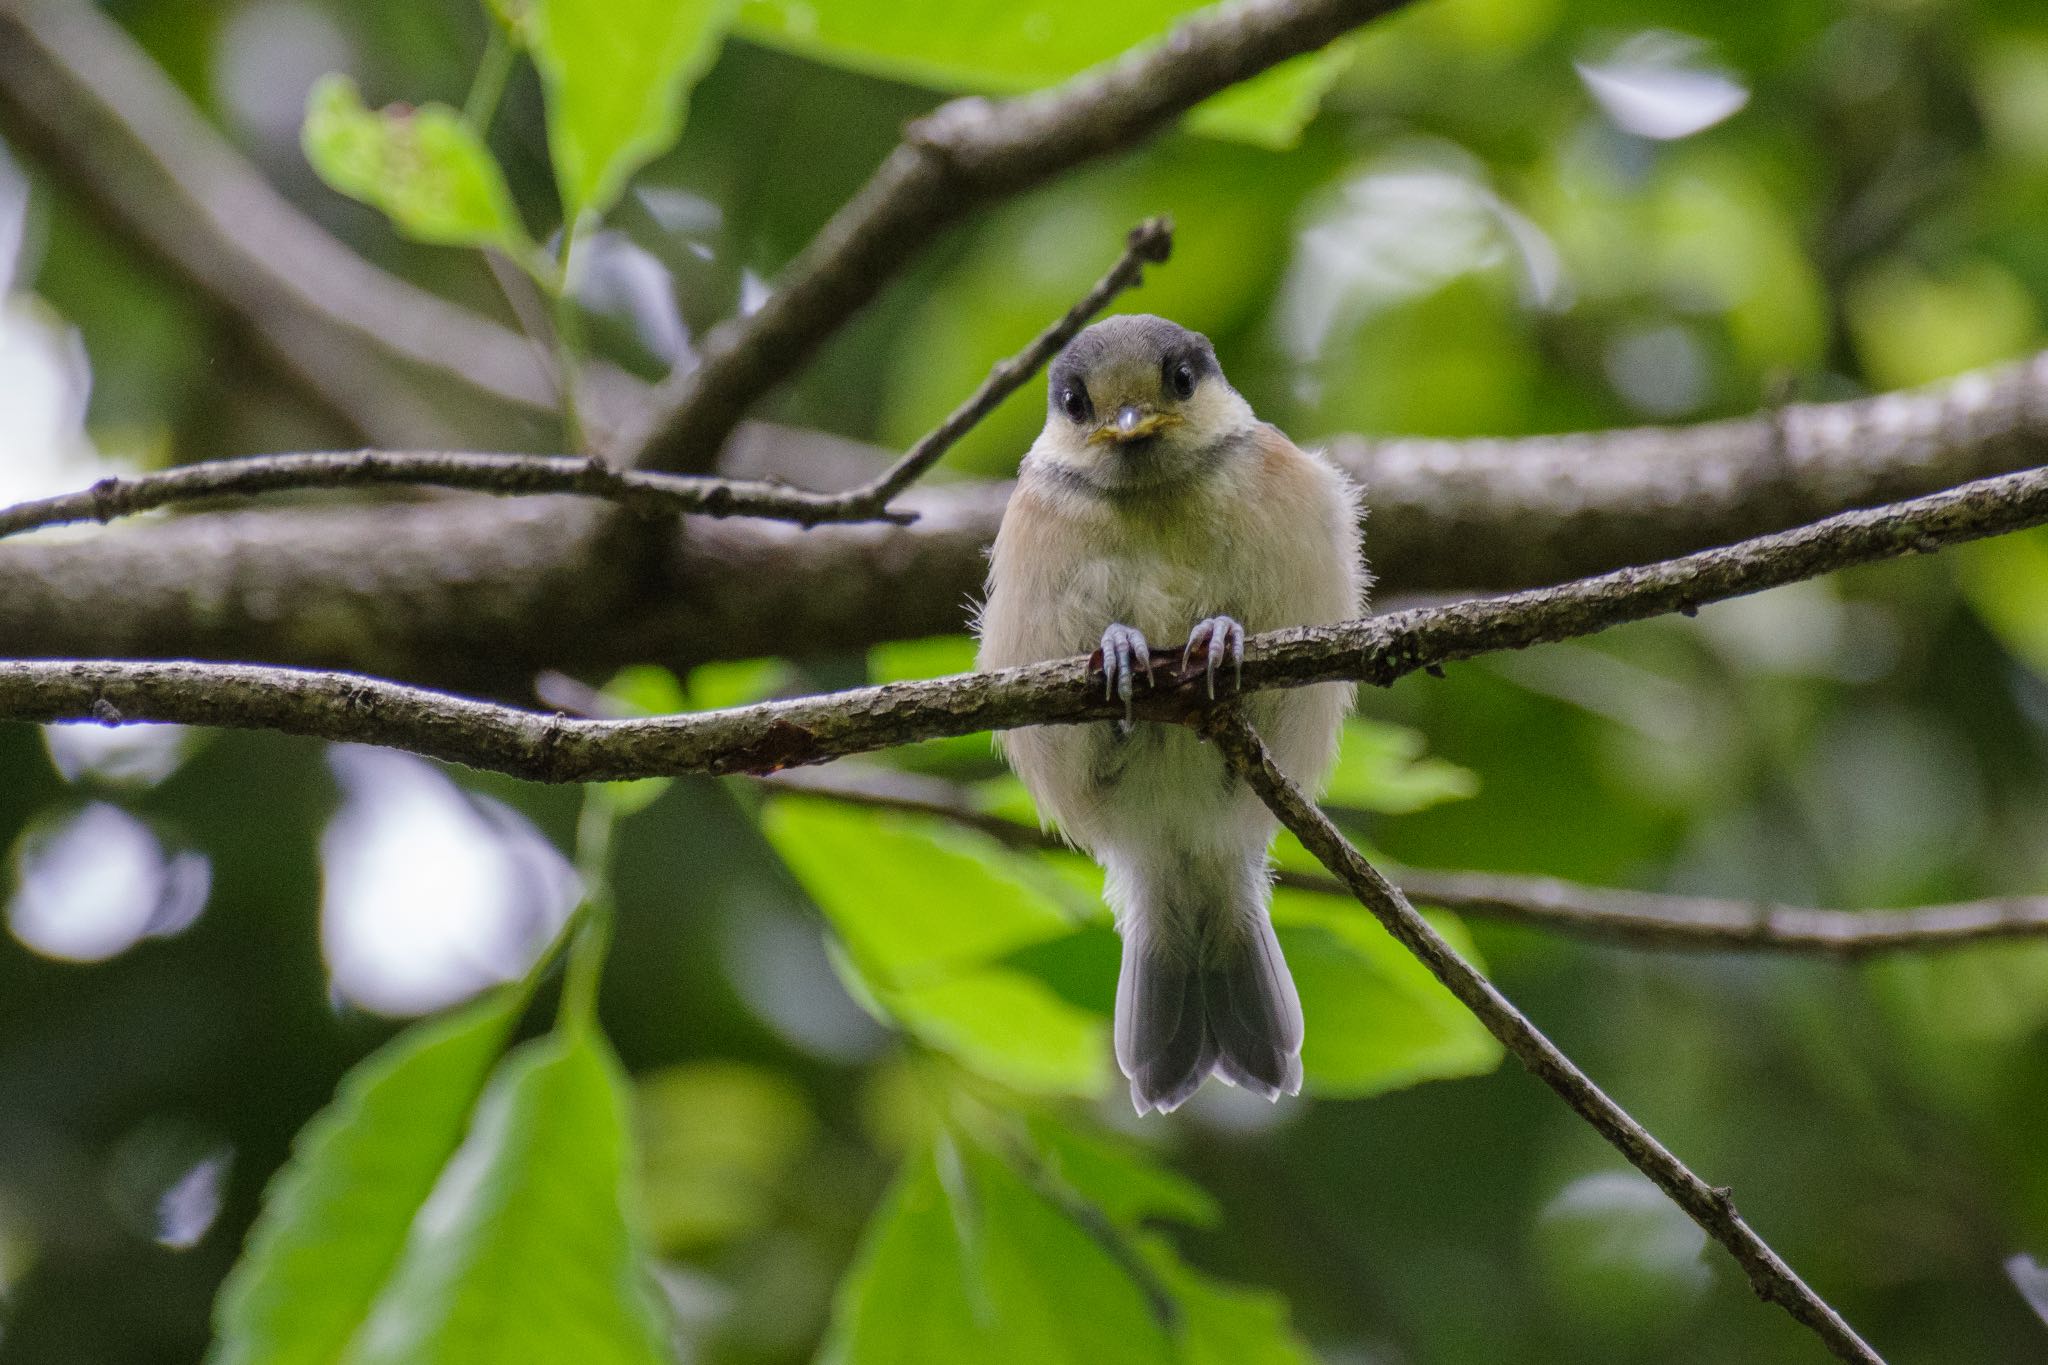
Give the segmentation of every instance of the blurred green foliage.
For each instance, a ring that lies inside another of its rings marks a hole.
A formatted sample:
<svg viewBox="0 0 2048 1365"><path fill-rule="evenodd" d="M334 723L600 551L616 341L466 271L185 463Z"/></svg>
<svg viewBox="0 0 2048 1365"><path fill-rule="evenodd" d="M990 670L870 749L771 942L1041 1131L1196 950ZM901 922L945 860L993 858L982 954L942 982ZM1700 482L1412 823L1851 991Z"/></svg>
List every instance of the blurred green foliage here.
<svg viewBox="0 0 2048 1365"><path fill-rule="evenodd" d="M339 760L278 737L0 729L0 845L11 852L0 966L0 1361L36 1362L397 1360L539 1359L884 1360L1800 1361L1813 1351L1668 1204L1629 1173L1349 902L1288 890L1274 909L1309 1015L1306 1096L1274 1110L1213 1089L1173 1121L1129 1122L1105 1042L1117 953L1092 866L933 821L707 779L628 784L602 792L617 918L599 1033L516 978L562 920L532 846L415 855L389 889L392 972L443 960L424 923L458 903L486 907L452 958L478 1002L396 1033L339 990ZM1196 110L1181 130L990 211L894 286L773 403L782 418L901 446L1084 289L1142 216L1176 216L1176 257L1123 302L1206 330L1257 410L1306 440L1332 432L1519 433L1697 418L1931 380L2039 346L2048 287L2048 13L1984 0L1756 0L1715 8L1432 0ZM495 244L572 298L594 348L643 371L750 300L944 92L1031 89L1156 34L1182 4L672 3L123 0L109 7L274 180L369 257L474 308L503 310L471 244ZM1364 696L1331 795L1353 835L1410 863L1868 907L2048 889L2048 541L2029 535L1777 593ZM1635 954L1440 917L1438 923L1651 1128L1717 1183L1895 1361L2025 1360L2048 1353L2048 1332L2002 1266L2048 1244L2048 947L2012 944L1862 965ZM144 464L320 441L321 428L63 188L26 158L31 210L5 335L82 339L96 449ZM628 672L601 694L607 709L650 715L970 668L972 647L950 637L841 657ZM461 774L420 800L576 852L578 795ZM1029 825L1029 807L978 736L888 756L895 767L958 782L981 812ZM1028 386L948 459L954 472L1007 474L1042 420ZM537 258L565 217L593 244L580 279ZM607 277L620 252L657 269Z"/></svg>

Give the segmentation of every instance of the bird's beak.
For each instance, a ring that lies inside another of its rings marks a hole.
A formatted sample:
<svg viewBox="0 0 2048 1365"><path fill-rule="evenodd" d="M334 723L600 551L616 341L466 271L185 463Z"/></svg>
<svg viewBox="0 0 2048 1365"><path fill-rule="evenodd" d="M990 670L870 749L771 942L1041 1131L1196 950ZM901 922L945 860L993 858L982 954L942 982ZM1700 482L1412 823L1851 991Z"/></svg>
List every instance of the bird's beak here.
<svg viewBox="0 0 2048 1365"><path fill-rule="evenodd" d="M1144 406L1128 404L1119 408L1113 418L1099 425L1089 436L1090 443L1105 443L1124 444L1141 440L1156 434L1163 429L1179 422L1179 418Z"/></svg>

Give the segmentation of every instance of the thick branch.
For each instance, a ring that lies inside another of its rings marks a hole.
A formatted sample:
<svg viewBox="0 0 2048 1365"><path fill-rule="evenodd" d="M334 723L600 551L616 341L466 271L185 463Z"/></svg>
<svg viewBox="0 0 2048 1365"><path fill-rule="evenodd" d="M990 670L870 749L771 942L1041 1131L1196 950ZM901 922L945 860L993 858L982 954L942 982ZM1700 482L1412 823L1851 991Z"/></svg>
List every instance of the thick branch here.
<svg viewBox="0 0 2048 1365"><path fill-rule="evenodd" d="M1855 911L1603 888L1549 878L1477 872L1400 868L1388 874L1413 901L1467 915L1638 948L1707 951L1774 951L1852 960L1894 952L1941 950L2001 939L2048 937L2048 897L2009 897L1894 910ZM760 779L766 787L873 808L931 816L986 834L1011 847L1030 850L1064 850L1063 840L1041 828L977 809L968 790L948 780L868 765L838 764L779 772ZM1280 885L1321 894L1350 895L1348 888L1334 878L1282 868L1275 876Z"/></svg>
<svg viewBox="0 0 2048 1365"><path fill-rule="evenodd" d="M0 114L6 126L180 277L248 326L289 374L375 440L419 440L433 433L393 427L390 360L401 361L502 404L552 418L556 393L545 362L521 336L371 266L283 198L223 139L118 25L93 6L56 0L0 0ZM618 372L599 366L583 379L607 426L643 403L644 386Z"/></svg>
<svg viewBox="0 0 2048 1365"><path fill-rule="evenodd" d="M506 692L543 667L591 673L643 658L682 667L709 658L811 653L961 629L1008 492L1001 484L954 483L913 491L916 526L830 526L807 532L756 520L701 524L623 549L585 509L477 500L422 507L223 513L115 531L86 543L0 544L0 641L15 656L222 657L354 668L444 685ZM1909 392L1703 426L1494 441L1339 443L1334 450L1369 487L1369 553L1385 592L1435 592L1551 581L1669 556L1833 512L2048 462L2048 355ZM885 458L872 448L790 428L749 425L729 447L726 466L733 475L844 490L876 478Z"/></svg>
<svg viewBox="0 0 2048 1365"><path fill-rule="evenodd" d="M698 366L660 385L657 406L645 423L621 433L618 461L684 470L707 470L752 403L792 373L941 231L992 199L1022 191L1082 162L1132 146L1199 102L1284 60L1319 48L1347 31L1400 6L1406 0L1242 0L1200 12L1175 28L1162 43L1124 55L1050 90L995 103L978 97L956 101L917 121L863 189L834 216L780 277L775 292L757 312L722 324L706 337Z"/></svg>
<svg viewBox="0 0 2048 1365"><path fill-rule="evenodd" d="M575 781L695 772L767 772L930 738L1027 725L1109 719L1120 711L1088 677L1086 659L1072 658L996 673L861 689L710 713L635 722L572 720L499 707L359 677L248 667L81 661L0 664L0 717L37 721L117 717L282 730L329 739L381 743L536 780ZM1666 562L1536 591L1400 612L1334 626L1277 631L1249 640L1242 681L1247 690L1353 680L1385 685L1413 671L1492 652L1591 634L1617 624L1699 606L1841 569L2048 522L2048 470L2011 475ZM1199 680L1170 650L1153 656L1160 687L1140 695L1136 714L1148 720L1186 721L1201 709Z"/></svg>
<svg viewBox="0 0 2048 1365"><path fill-rule="evenodd" d="M1274 764L1261 741L1233 707L1224 707L1206 716L1201 728L1219 747L1230 767L1256 791L1276 816L1357 898L1506 1047L1739 1262L1758 1296L1781 1307L1813 1332L1842 1360L1881 1365L1881 1359L1835 1310L1806 1285L1739 1214L1728 1189L1708 1186L1591 1080L1480 973L1469 965Z"/></svg>

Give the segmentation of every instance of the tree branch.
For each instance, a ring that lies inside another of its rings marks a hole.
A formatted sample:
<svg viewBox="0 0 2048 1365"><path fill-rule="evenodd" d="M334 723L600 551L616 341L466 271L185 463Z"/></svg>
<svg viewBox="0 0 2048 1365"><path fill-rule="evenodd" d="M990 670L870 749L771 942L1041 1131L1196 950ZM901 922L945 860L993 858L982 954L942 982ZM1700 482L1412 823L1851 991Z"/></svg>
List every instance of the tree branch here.
<svg viewBox="0 0 2048 1365"><path fill-rule="evenodd" d="M1078 657L993 673L860 689L709 713L639 721L575 720L471 701L373 679L272 668L171 663L63 661L0 663L0 718L36 721L121 718L274 729L328 739L379 743L541 781L581 781L699 772L718 774L771 771L930 738L1027 725L1109 719L1122 712L1088 676L1087 661ZM1591 634L1622 623L1699 606L1842 569L2048 522L2048 469L2003 477L1670 561L1536 591L1407 611L1332 626L1275 631L1249 640L1242 676L1246 690L1350 680L1386 685L1409 673L1454 660ZM1160 686L1139 696L1135 713L1146 720L1187 721L1203 708L1200 675L1170 650L1153 655Z"/></svg>
<svg viewBox="0 0 2048 1365"><path fill-rule="evenodd" d="M782 274L775 291L757 312L721 324L705 338L697 366L660 384L654 409L619 436L617 462L691 471L710 469L726 439L756 400L791 374L940 232L986 202L1031 187L1076 164L1134 145L1207 97L1401 6L1407 0L1245 0L1198 12L1164 38L1050 89L996 103L979 97L957 100L914 122L865 187L834 216Z"/></svg>
<svg viewBox="0 0 2048 1365"><path fill-rule="evenodd" d="M87 490L0 508L0 538L41 527L85 521L101 521L178 503L279 491L377 486L425 486L509 495L576 494L605 499L645 516L686 514L769 517L811 526L826 522L875 520L907 525L917 514L890 508L892 501L933 466L954 443L1032 376L1117 294L1139 282L1145 263L1163 262L1171 248L1171 228L1156 217L1134 228L1117 263L1085 296L1016 355L998 364L971 396L897 462L861 486L838 493L815 492L766 482L618 469L596 458L441 452L364 451L278 455L196 463L135 477L102 479Z"/></svg>
<svg viewBox="0 0 2048 1365"><path fill-rule="evenodd" d="M1230 768L1256 791L1275 815L1493 1035L1739 1262L1759 1298L1776 1304L1816 1334L1839 1360L1882 1365L1881 1359L1830 1305L1818 1296L1741 1217L1728 1189L1708 1186L1602 1090L1485 978L1461 957L1274 764L1265 747L1234 706L1215 707L1198 726L1218 746Z"/></svg>
<svg viewBox="0 0 2048 1365"><path fill-rule="evenodd" d="M878 477L833 499L848 520L882 515L893 499L924 475L956 443L1010 395L1028 381L1121 292L1142 282L1144 265L1165 263L1172 248L1171 220L1155 216L1130 231L1124 252L1114 266L1062 317L1041 332L1025 349L994 367L978 388L936 427Z"/></svg>
<svg viewBox="0 0 2048 1365"><path fill-rule="evenodd" d="M259 456L189 464L138 476L105 478L84 490L0 508L0 538L42 527L88 521L101 522L175 504L284 491L387 486L430 487L506 495L575 494L610 501L643 516L697 513L713 516L760 516L810 525L836 520L880 520L906 524L915 514L850 506L847 494L816 493L764 482L619 469L595 458L482 453L363 450Z"/></svg>
<svg viewBox="0 0 2048 1365"><path fill-rule="evenodd" d="M1837 910L1724 898L1698 897L1597 887L1550 878L1466 871L1396 868L1387 873L1413 901L1466 915L1638 948L1702 951L1773 951L1854 961L1892 952L1942 950L2002 939L2048 937L2048 897L1995 898L1898 910ZM812 796L871 808L935 817L985 834L1010 847L1032 851L1060 851L1069 846L1044 829L975 808L968 789L948 780L871 765L837 764L828 767L785 770L756 779L769 790ZM1333 878L1281 867L1275 875L1279 885L1319 894L1350 895L1348 887Z"/></svg>
<svg viewBox="0 0 2048 1365"><path fill-rule="evenodd" d="M691 523L623 546L587 508L486 500L214 513L89 539L0 545L0 642L15 656L254 658L365 670L436 684L524 695L525 680L544 667L593 673L641 658L686 667L709 658L814 653L961 629L1008 493L1003 484L958 482L912 490L916 526L836 525L808 531L757 519ZM2048 462L2048 354L1918 390L1700 426L1487 441L1338 441L1333 453L1370 491L1369 553L1385 592L1435 592L1550 582L1665 557L1840 511ZM882 473L883 452L811 431L752 424L729 445L725 466L733 475L845 490Z"/></svg>

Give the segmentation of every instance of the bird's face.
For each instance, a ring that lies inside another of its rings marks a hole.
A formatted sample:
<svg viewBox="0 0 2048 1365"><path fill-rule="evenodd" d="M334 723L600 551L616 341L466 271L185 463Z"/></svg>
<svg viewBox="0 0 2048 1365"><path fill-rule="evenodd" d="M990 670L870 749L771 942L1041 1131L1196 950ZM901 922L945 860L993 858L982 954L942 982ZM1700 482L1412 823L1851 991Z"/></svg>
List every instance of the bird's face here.
<svg viewBox="0 0 2048 1365"><path fill-rule="evenodd" d="M1159 488L1193 479L1212 467L1255 420L1243 400L1224 379L1207 338L1164 319L1142 314L1107 318L1082 332L1055 359L1051 371L1047 425L1037 447L1039 454L1069 474L1105 491Z"/></svg>

